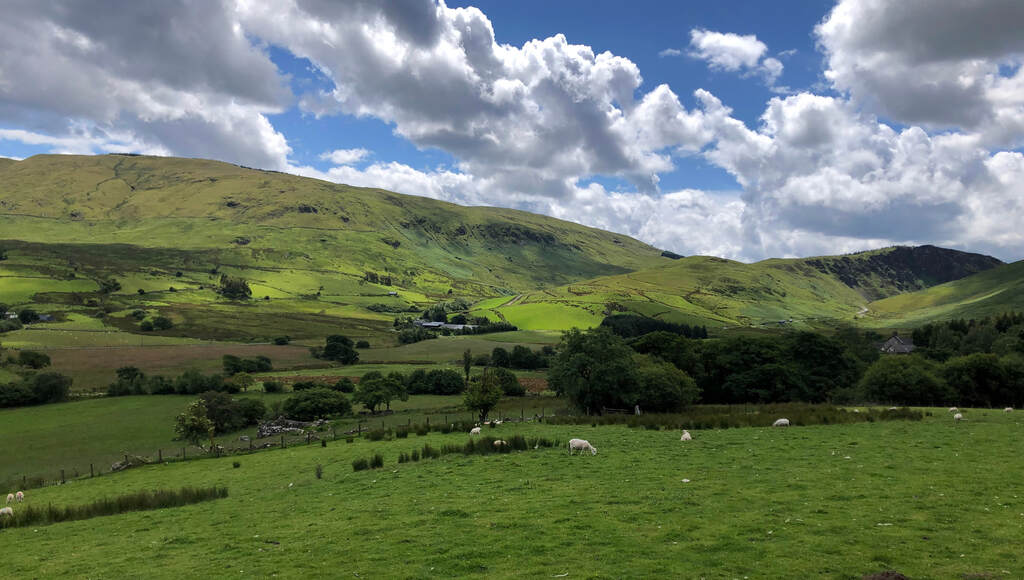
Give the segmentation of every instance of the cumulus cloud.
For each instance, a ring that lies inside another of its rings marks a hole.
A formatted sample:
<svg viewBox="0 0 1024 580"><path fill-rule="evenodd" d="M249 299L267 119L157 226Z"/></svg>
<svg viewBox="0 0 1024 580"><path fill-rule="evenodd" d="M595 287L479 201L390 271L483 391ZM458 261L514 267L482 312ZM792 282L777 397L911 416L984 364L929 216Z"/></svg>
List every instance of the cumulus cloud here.
<svg viewBox="0 0 1024 580"><path fill-rule="evenodd" d="M778 59L770 57L764 58L768 47L754 35L742 35L710 31L702 29L692 29L689 56L706 61L711 69L732 72L742 72L746 74L756 74L761 76L770 87L782 73L784 66Z"/></svg>
<svg viewBox="0 0 1024 580"><path fill-rule="evenodd" d="M265 52L249 40L228 3L185 2L129 3L112 8L108 3L95 1L36 2L17 0L6 3L0 24L0 123L45 135L58 144L56 151L102 152L113 138L144 152L157 151L211 157L276 169L284 168L290 150L283 136L273 128L265 115L282 111L292 99L285 82ZM66 147L74 139L76 147Z"/></svg>
<svg viewBox="0 0 1024 580"><path fill-rule="evenodd" d="M352 149L341 149L325 152L319 156L321 160L326 160L330 161L336 165L350 165L360 161L369 155L369 151L363 148L354 148Z"/></svg>
<svg viewBox="0 0 1024 580"><path fill-rule="evenodd" d="M859 105L903 124L917 124L930 129L958 129L974 134L981 144L998 147L1020 147L1024 133L1024 64L1024 2L1013 0L841 0L814 31L827 58L826 77L837 90L848 93Z"/></svg>

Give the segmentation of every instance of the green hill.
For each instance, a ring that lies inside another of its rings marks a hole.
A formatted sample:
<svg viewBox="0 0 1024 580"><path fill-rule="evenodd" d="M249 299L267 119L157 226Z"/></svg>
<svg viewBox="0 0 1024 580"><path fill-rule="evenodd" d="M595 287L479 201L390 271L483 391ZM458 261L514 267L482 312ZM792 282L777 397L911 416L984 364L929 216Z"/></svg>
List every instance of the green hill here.
<svg viewBox="0 0 1024 580"><path fill-rule="evenodd" d="M1024 310L1024 260L995 268L958 280L939 285L917 292L890 297L870 304L870 315L864 320L868 323L883 326L913 327L937 320L981 318L1013 310L1019 311Z"/></svg>
<svg viewBox="0 0 1024 580"><path fill-rule="evenodd" d="M605 277L525 294L512 300L492 300L479 305L479 313L506 320L525 328L544 328L551 324L588 326L599 323L604 316L618 312L634 313L680 323L720 326L804 323L835 319L850 319L862 312L872 299L916 290L985 270L1002 263L994 258L928 246L915 247L895 247L843 256L796 259L774 259L748 264L710 257L688 257L658 268Z"/></svg>
<svg viewBox="0 0 1024 580"><path fill-rule="evenodd" d="M179 333L210 338L263 338L273 331L308 337L328 333L342 324L356 335L377 332L389 325L395 311L418 308L441 299L500 296L668 263L658 250L629 237L521 211L483 207L468 207L375 189L359 188L206 160L120 155L86 156L42 155L0 165L0 245L9 258L0 263L0 303L38 305L44 312L90 306L101 280L114 279L122 286L103 301L112 325L133 328L126 311L139 308L175 319ZM255 297L274 304L227 305L211 291L222 274L246 278ZM382 305L390 313L368 310Z"/></svg>

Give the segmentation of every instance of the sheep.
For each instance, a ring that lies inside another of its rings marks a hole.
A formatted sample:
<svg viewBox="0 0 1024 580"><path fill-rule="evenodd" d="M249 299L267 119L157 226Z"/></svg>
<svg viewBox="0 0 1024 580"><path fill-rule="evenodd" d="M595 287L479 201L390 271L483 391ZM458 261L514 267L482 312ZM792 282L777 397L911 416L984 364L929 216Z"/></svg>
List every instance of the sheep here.
<svg viewBox="0 0 1024 580"><path fill-rule="evenodd" d="M899 408L895 406L891 406L893 407L889 407L888 410L892 411L894 410L898 410Z"/></svg>
<svg viewBox="0 0 1024 580"><path fill-rule="evenodd" d="M494 439L493 444L496 449L509 444L506 441L502 440L495 440Z"/></svg>
<svg viewBox="0 0 1024 580"><path fill-rule="evenodd" d="M959 411L959 409L958 408L954 406L955 407L950 407L948 411L950 413L958 413Z"/></svg>
<svg viewBox="0 0 1024 580"><path fill-rule="evenodd" d="M1004 408L1004 410L1005 413L1009 413L1013 411L1013 408L1011 407L1008 407Z"/></svg>
<svg viewBox="0 0 1024 580"><path fill-rule="evenodd" d="M953 417L954 421L958 422L964 420L963 414L959 413L955 413Z"/></svg>
<svg viewBox="0 0 1024 580"><path fill-rule="evenodd" d="M789 427L790 425L790 421L786 418L781 418L777 420L771 425L774 427Z"/></svg>
<svg viewBox="0 0 1024 580"><path fill-rule="evenodd" d="M14 515L13 510L11 507L2 507L4 508L0 508L0 516L12 516Z"/></svg>
<svg viewBox="0 0 1024 580"><path fill-rule="evenodd" d="M569 454L572 455L574 451L578 451L582 454L583 451L589 450L593 455L597 455L597 451L588 441L581 439L574 439L569 440L568 446Z"/></svg>
<svg viewBox="0 0 1024 580"><path fill-rule="evenodd" d="M692 440L692 436L691 435L687 430L683 430L683 432L680 440L683 441L688 441Z"/></svg>
<svg viewBox="0 0 1024 580"><path fill-rule="evenodd" d="M15 498L14 494L10 493L7 495L6 502L8 504L12 503L15 499Z"/></svg>
<svg viewBox="0 0 1024 580"><path fill-rule="evenodd" d="M479 427L474 427L474 428L470 430L469 434L472 435L480 435L481 433L481 428Z"/></svg>
<svg viewBox="0 0 1024 580"><path fill-rule="evenodd" d="M18 491L15 495L16 501L20 503L24 501L24 494L22 491Z"/></svg>

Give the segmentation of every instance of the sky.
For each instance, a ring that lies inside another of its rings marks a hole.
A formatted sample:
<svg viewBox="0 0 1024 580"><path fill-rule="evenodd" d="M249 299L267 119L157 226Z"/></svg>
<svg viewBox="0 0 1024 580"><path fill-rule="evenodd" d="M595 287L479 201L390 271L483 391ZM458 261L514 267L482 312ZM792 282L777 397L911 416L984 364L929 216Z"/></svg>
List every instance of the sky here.
<svg viewBox="0 0 1024 580"><path fill-rule="evenodd" d="M514 207L619 232L683 255L713 255L741 260L845 253L899 244L932 244L993 255L1006 261L1024 259L1024 3L1019 0L791 0L730 2L622 1L243 0L112 3L98 0L0 0L0 155L20 159L36 154L125 152L208 158L354 185L377 187L464 204Z"/></svg>

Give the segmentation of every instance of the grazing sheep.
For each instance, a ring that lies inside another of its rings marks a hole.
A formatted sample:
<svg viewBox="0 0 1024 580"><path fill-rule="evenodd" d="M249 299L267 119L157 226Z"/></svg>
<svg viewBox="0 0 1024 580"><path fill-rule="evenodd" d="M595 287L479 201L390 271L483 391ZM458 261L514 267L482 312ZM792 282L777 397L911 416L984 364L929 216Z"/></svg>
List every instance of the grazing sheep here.
<svg viewBox="0 0 1024 580"><path fill-rule="evenodd" d="M15 498L14 494L10 493L7 495L6 502L8 504L12 503L15 499Z"/></svg>
<svg viewBox="0 0 1024 580"><path fill-rule="evenodd" d="M15 495L16 501L19 502L23 502L24 500L24 494L22 491L18 491Z"/></svg>
<svg viewBox="0 0 1024 580"><path fill-rule="evenodd" d="M499 448L508 444L506 441L502 440L494 440L493 443L494 447Z"/></svg>
<svg viewBox="0 0 1024 580"><path fill-rule="evenodd" d="M684 430L681 437L680 441L688 441L692 440L692 437L690 433L686 430Z"/></svg>
<svg viewBox="0 0 1024 580"><path fill-rule="evenodd" d="M955 413L953 417L954 421L958 422L964 420L963 414L959 413Z"/></svg>
<svg viewBox="0 0 1024 580"><path fill-rule="evenodd" d="M474 427L474 428L470 430L469 434L472 435L480 435L481 433L481 428L479 427Z"/></svg>
<svg viewBox="0 0 1024 580"><path fill-rule="evenodd" d="M1005 413L1009 413L1013 411L1013 408L1011 407L1006 407L1004 410Z"/></svg>
<svg viewBox="0 0 1024 580"><path fill-rule="evenodd" d="M13 516L13 509L10 507L2 507L4 508L0 508L0 516Z"/></svg>
<svg viewBox="0 0 1024 580"><path fill-rule="evenodd" d="M789 427L790 425L790 421L786 418L780 418L774 422L772 426L775 427Z"/></svg>
<svg viewBox="0 0 1024 580"><path fill-rule="evenodd" d="M959 409L958 408L954 406L949 408L948 412L953 413L958 413L959 411Z"/></svg>
<svg viewBox="0 0 1024 580"><path fill-rule="evenodd" d="M854 413L860 413L861 411L859 409L855 408L853 410Z"/></svg>
<svg viewBox="0 0 1024 580"><path fill-rule="evenodd" d="M588 441L574 438L570 440L568 444L569 454L572 455L574 451L578 451L582 454L583 451L589 450L592 455L597 455L597 450Z"/></svg>

